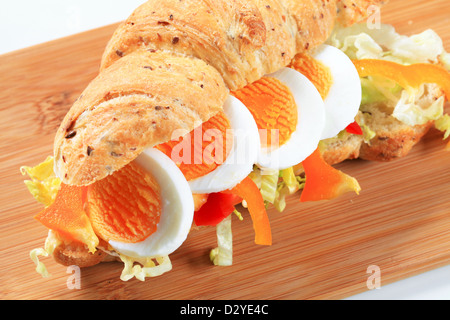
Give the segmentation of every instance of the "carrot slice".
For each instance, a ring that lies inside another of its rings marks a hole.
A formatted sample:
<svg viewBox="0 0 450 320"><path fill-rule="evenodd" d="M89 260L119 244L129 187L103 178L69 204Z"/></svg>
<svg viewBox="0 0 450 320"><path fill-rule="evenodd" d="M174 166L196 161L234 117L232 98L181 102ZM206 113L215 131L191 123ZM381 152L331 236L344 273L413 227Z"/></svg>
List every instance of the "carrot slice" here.
<svg viewBox="0 0 450 320"><path fill-rule="evenodd" d="M354 191L358 194L361 189L356 179L346 174L330 165L324 160L318 147L311 155L302 162L306 178L304 189L302 191L300 199L301 202L310 201L327 200L335 198L347 192Z"/></svg>
<svg viewBox="0 0 450 320"><path fill-rule="evenodd" d="M258 188L251 178L247 177L231 190L224 191L224 193L231 193L236 195L243 199L247 204L250 215L251 216L255 233L255 243L261 245L272 245L272 237L270 224L264 203L264 201Z"/></svg>
<svg viewBox="0 0 450 320"><path fill-rule="evenodd" d="M61 183L61 187L57 194L54 202L39 213L34 218L50 229L55 231L65 239L78 241L87 245L90 252L95 252L96 247L100 242L94 231L88 217L83 208L85 197L86 187L69 186Z"/></svg>

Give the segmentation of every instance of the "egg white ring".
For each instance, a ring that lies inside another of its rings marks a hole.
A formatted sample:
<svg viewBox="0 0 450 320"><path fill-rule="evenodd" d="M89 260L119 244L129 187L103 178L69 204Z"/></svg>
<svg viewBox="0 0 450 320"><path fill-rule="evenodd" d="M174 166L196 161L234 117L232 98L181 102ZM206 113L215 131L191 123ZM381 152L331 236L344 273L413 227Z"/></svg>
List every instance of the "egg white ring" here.
<svg viewBox="0 0 450 320"><path fill-rule="evenodd" d="M217 168L205 175L189 181L189 183L192 193L197 193L201 194L206 193L218 192L233 188L246 177L250 174L257 159L260 148L260 141L258 128L254 119L250 112L241 101L235 97L230 95L224 103L223 110L229 121L232 135L233 135L233 144L226 159Z"/></svg>
<svg viewBox="0 0 450 320"><path fill-rule="evenodd" d="M180 170L173 161L162 152L154 148L149 148L139 155L135 161L152 175L156 180L160 187L160 193L162 205L160 220L157 226L157 230L144 240L136 243L127 243L110 240L109 244L118 252L134 258L166 256L171 253L181 246L186 239L192 225L194 210L194 202L192 194L186 179Z"/></svg>
<svg viewBox="0 0 450 320"><path fill-rule="evenodd" d="M287 141L276 149L269 147L262 147L258 157L257 164L261 167L275 169L285 169L298 164L311 154L316 149L321 138L325 122L325 114L324 103L316 87L303 75L294 69L288 68L284 68L267 76L276 78L289 88L294 98L298 111L298 120L295 130Z"/></svg>
<svg viewBox="0 0 450 320"><path fill-rule="evenodd" d="M350 58L343 52L337 48L324 44L317 48L317 51L311 56L329 68L333 79L328 95L324 100L326 113L326 124L322 135L322 139L334 137L351 123L354 122L360 106L362 95L361 83L358 72Z"/></svg>

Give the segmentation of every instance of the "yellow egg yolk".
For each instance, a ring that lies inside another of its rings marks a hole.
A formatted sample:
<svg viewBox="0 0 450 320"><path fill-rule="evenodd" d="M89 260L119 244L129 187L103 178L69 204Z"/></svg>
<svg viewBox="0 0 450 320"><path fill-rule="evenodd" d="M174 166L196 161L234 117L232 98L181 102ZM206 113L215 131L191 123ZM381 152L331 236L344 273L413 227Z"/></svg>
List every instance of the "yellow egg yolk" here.
<svg viewBox="0 0 450 320"><path fill-rule="evenodd" d="M156 146L156 148L163 152L175 162L185 177L189 181L201 177L211 172L224 162L232 146L232 135L230 131L230 123L224 112L220 112L186 135L180 138Z"/></svg>
<svg viewBox="0 0 450 320"><path fill-rule="evenodd" d="M89 186L87 193L87 208L86 210L96 234L106 241L112 240L131 243L142 241L155 232L162 212L162 207L160 191L160 187L153 176L134 162L132 162L123 168L117 171L111 175Z"/></svg>
<svg viewBox="0 0 450 320"><path fill-rule="evenodd" d="M323 100L327 97L331 87L333 83L332 75L330 69L325 65L319 61L308 55L304 54L297 54L291 62L292 63L288 66L301 73L309 79L314 85L319 92Z"/></svg>
<svg viewBox="0 0 450 320"><path fill-rule="evenodd" d="M246 106L254 118L260 133L261 143L262 147L273 147L277 144L282 145L288 140L296 128L298 120L298 109L294 98L289 88L276 78L268 77L264 77L233 93L231 93Z"/></svg>

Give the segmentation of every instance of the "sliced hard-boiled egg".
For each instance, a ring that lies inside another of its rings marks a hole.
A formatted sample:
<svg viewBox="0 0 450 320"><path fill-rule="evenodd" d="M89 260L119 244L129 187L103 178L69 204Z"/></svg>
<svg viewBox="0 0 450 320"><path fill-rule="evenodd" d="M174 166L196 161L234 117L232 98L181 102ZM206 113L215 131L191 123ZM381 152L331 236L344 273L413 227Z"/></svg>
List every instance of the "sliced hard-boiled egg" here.
<svg viewBox="0 0 450 320"><path fill-rule="evenodd" d="M249 109L257 124L260 134L261 147L257 161L259 167L273 169L285 169L300 163L316 149L321 138L325 123L325 116L324 103L316 87L302 74L291 68L284 68L274 73L270 74L255 82L233 93Z"/></svg>
<svg viewBox="0 0 450 320"><path fill-rule="evenodd" d="M180 168L189 183L192 193L197 194L203 194L223 191L233 188L246 177L252 171L258 155L260 143L258 129L252 116L246 107L235 97L229 96L223 105L223 111L181 138L156 146L173 160Z"/></svg>
<svg viewBox="0 0 450 320"><path fill-rule="evenodd" d="M155 257L168 255L177 249L186 239L192 225L194 209L194 200L189 186L187 181L180 170L170 158L160 151L154 148L151 148L146 150L133 161L154 178L158 187L159 192L160 208L159 220L156 225L154 232L141 241L134 242L112 239L108 241L112 248L118 252L125 255L138 258L143 257ZM121 222L129 224L128 228L133 229L139 227L138 223L132 223L130 218L127 222L123 221ZM150 195L147 196L143 195L148 202Z"/></svg>
<svg viewBox="0 0 450 320"><path fill-rule="evenodd" d="M303 54L298 54L293 60L290 67L304 74L316 87L321 94L325 104L326 120L322 136L322 140L336 136L342 130L354 121L360 106L361 98L361 87L359 75L354 65L347 55L340 50L332 46L323 44L310 56Z"/></svg>

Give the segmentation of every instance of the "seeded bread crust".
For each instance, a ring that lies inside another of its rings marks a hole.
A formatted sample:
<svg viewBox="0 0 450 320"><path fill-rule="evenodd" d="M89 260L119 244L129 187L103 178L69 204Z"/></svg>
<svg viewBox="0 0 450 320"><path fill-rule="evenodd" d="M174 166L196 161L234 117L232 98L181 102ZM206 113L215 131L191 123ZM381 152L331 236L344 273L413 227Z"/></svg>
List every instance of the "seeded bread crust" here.
<svg viewBox="0 0 450 320"><path fill-rule="evenodd" d="M228 93L227 89L219 73L211 66L198 59L174 55L169 52L139 50L119 60L92 81L67 114L56 134L54 149L55 163L55 172L65 184L87 185L105 177L133 160L148 146L152 146L182 136L221 110Z"/></svg>
<svg viewBox="0 0 450 320"><path fill-rule="evenodd" d="M63 183L74 185L88 185L111 174L136 158L144 149L178 137L206 121L220 110L230 90L237 90L269 73L276 71L289 64L295 54L314 49L328 38L338 17L345 20L348 15L338 9L336 0L232 0L182 0L150 0L138 8L114 33L104 52L99 75L91 82L67 114L56 134L54 145L55 172ZM371 0L371 4L383 2L379 0Z"/></svg>
<svg viewBox="0 0 450 320"><path fill-rule="evenodd" d="M409 126L398 122L395 129L393 130L380 129L376 131L376 136L367 143L362 143L359 152L359 157L362 159L372 161L383 161L383 162L395 160L395 159L405 157L411 150L422 138L429 130L433 125L434 121L430 121L425 124L413 126Z"/></svg>
<svg viewBox="0 0 450 320"><path fill-rule="evenodd" d="M215 67L223 77L228 88L233 91L261 78L265 74L273 72L288 64L299 51L311 49L324 42L332 31L336 16L336 1L298 0L256 0L208 1L150 0L142 5L116 30L108 44L102 58L101 71L116 61L139 48L145 48L151 50L168 50L182 55L196 57Z"/></svg>
<svg viewBox="0 0 450 320"><path fill-rule="evenodd" d="M324 143L324 147L322 150L322 154L323 158L328 164L333 165L342 162L346 160L356 159L360 157L360 150L363 143L363 137L359 135L350 134L341 139L327 139Z"/></svg>

